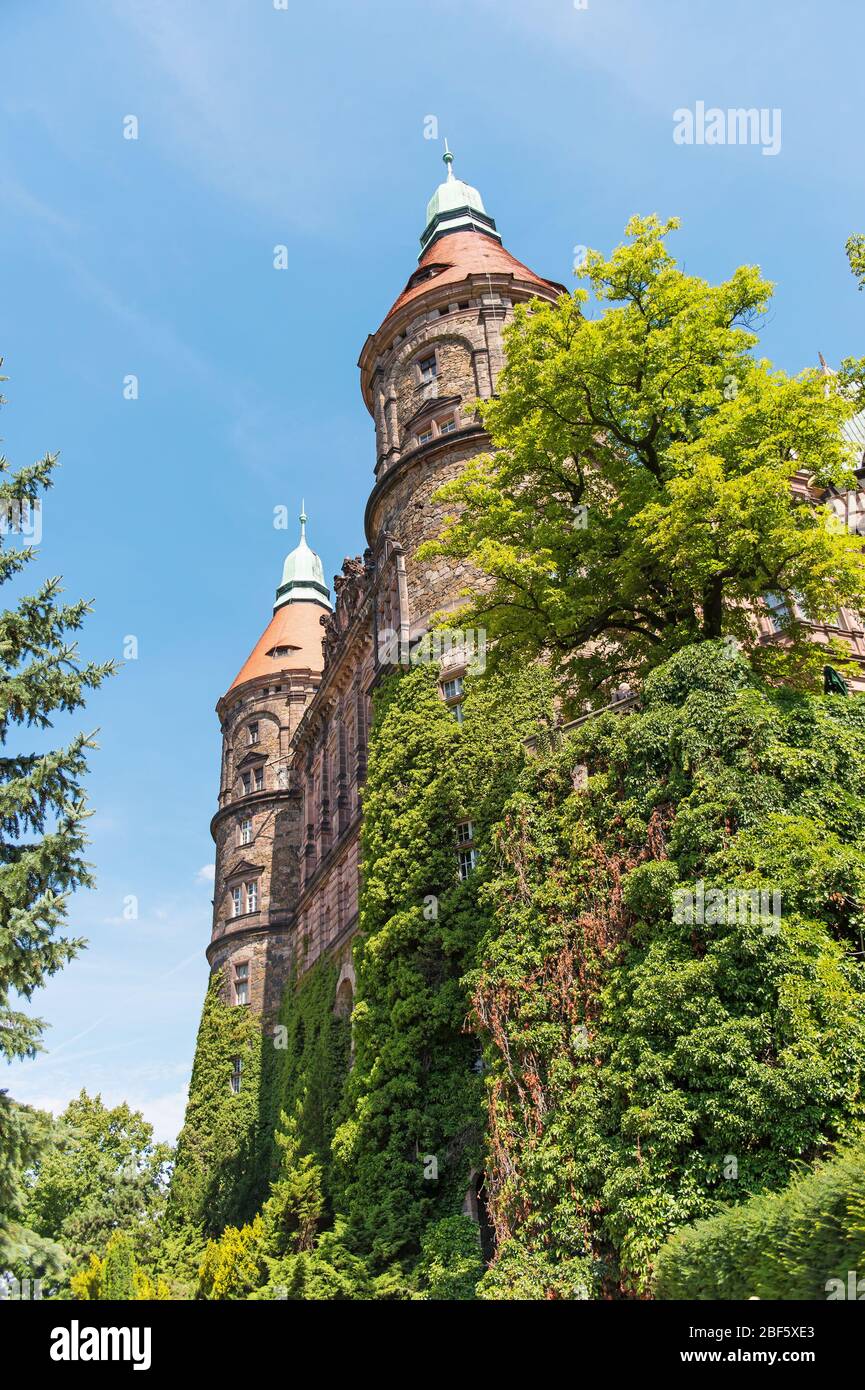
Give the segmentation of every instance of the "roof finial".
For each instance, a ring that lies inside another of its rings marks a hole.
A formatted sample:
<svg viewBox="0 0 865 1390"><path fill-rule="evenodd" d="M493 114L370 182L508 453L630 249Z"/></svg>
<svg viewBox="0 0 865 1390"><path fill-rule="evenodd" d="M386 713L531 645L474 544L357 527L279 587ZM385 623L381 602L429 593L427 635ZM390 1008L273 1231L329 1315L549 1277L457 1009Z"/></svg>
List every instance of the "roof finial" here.
<svg viewBox="0 0 865 1390"><path fill-rule="evenodd" d="M303 498L301 512L299 519L301 524L300 542L305 542L306 538L305 530L308 519L305 510L305 500Z"/></svg>
<svg viewBox="0 0 865 1390"><path fill-rule="evenodd" d="M447 139L444 139L445 148L445 152L443 156L443 160L447 167L447 176L448 180L454 180L453 167L454 155L449 150Z"/></svg>

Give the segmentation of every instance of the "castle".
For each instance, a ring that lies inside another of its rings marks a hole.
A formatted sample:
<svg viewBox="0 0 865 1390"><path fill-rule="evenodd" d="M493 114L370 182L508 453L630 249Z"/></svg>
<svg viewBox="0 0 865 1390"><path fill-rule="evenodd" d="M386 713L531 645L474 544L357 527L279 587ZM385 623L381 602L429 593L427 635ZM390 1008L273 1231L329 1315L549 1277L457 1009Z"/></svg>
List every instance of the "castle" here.
<svg viewBox="0 0 865 1390"><path fill-rule="evenodd" d="M453 175L453 154L445 150L446 177L429 200L418 265L360 355L361 391L376 428L375 479L365 508L365 555L344 561L332 602L320 559L307 543L305 513L298 545L286 558L271 619L217 708L223 734L219 805L211 826L216 848L212 935L207 954L212 973L221 969L225 1003L246 1005L263 1017L274 1015L291 974L303 974L326 952L338 967L337 1011L349 1015L355 995L350 943L358 925L359 844L371 696L377 683L429 630L433 615L455 610L465 589L483 577L447 560L419 561L418 547L441 532L445 509L433 499L436 490L490 443L470 404L493 394L503 361L502 332L520 301L558 298L567 288L536 274L508 253L478 191ZM856 615L843 610L834 624L812 626L815 641L841 636L863 672L852 684L865 687L865 633ZM457 649L442 664L441 693L458 719L466 656ZM821 495L849 526L851 499L858 520L865 498L859 493ZM771 597L759 619L762 641L778 640L779 626ZM865 413L849 423L846 432L865 461ZM803 497L819 495L802 474L793 487Z"/></svg>
<svg viewBox="0 0 865 1390"><path fill-rule="evenodd" d="M326 952L339 968L336 1008L348 1015L355 995L350 943L358 925L359 839L372 691L382 676L429 630L432 614L454 611L473 573L446 561L418 561L419 546L440 533L444 513L432 494L490 442L471 409L471 401L492 396L503 361L502 331L517 304L537 297L555 301L566 287L537 275L507 252L477 190L453 175L453 154L445 150L446 177L429 200L418 265L359 357L362 395L375 424L375 478L365 511L366 552L346 561L335 580L333 605L320 560L307 542L305 513L298 546L288 555L270 621L217 708L223 734L219 805L211 826L216 848L212 935L207 954L211 971L222 970L224 1000L271 1017L293 972L301 974ZM460 692L467 654L455 649L442 668L442 695L460 718Z"/></svg>

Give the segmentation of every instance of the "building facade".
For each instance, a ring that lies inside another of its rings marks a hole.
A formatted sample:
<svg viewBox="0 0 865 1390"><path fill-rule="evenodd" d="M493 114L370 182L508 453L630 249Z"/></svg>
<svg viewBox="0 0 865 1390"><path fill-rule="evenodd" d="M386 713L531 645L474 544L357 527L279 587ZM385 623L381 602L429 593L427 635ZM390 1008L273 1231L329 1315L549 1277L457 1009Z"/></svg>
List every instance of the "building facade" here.
<svg viewBox="0 0 865 1390"><path fill-rule="evenodd" d="M440 534L444 512L432 495L490 443L470 404L493 393L503 361L502 331L517 304L538 297L554 301L566 287L537 275L507 252L477 190L455 177L451 152L445 152L446 176L428 204L418 266L360 355L361 390L375 427L374 480L365 512L366 552L345 561L334 581L333 604L318 556L308 547L304 514L299 545L287 558L272 617L241 671L218 704L223 744L219 807L212 823L216 854L212 936L207 955L212 970L221 969L225 1000L272 1016L293 970L301 974L326 952L338 963L337 1009L351 1010L354 985L350 943L358 923L359 843L372 691L378 681L428 631L433 614L455 610L466 586L483 582L478 574L445 560L419 561L420 544ZM459 717L460 680L468 655L458 649L449 654L442 674L443 694Z"/></svg>
<svg viewBox="0 0 865 1390"><path fill-rule="evenodd" d="M374 480L365 511L365 555L345 560L330 595L319 558L306 542L306 516L302 514L299 546L287 557L270 622L218 707L223 743L219 806L212 823L216 854L212 934L207 956L212 970L221 969L225 1000L272 1016L292 971L301 974L326 952L338 963L337 1009L348 1014L354 998L351 940L357 928L362 798L372 693L377 682L429 630L432 615L456 609L467 586L483 584L483 577L447 559L419 560L420 544L440 534L445 512L433 494L490 443L470 404L493 394L503 362L502 332L518 303L538 298L555 301L566 287L537 275L507 252L477 190L453 176L453 155L445 152L446 176L428 204L418 266L359 356L361 390L375 428ZM815 641L841 635L865 674L865 636L859 616L843 610L834 626L813 628ZM459 718L460 685L466 657L457 648L442 669L442 693ZM829 499L844 524L865 532L865 490ZM779 615L770 602L757 618L764 643L781 640ZM865 464L865 415L849 425L849 437ZM804 476L795 485L803 495L815 497Z"/></svg>

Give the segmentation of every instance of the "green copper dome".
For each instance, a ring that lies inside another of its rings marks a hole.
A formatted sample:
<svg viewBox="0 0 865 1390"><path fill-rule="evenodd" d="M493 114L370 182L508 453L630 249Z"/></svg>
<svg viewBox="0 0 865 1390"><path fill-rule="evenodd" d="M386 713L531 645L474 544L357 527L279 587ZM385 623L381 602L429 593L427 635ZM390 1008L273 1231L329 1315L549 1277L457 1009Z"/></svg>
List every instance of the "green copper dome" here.
<svg viewBox="0 0 865 1390"><path fill-rule="evenodd" d="M320 558L308 545L306 538L306 524L308 520L304 505L300 516L301 530L299 544L286 556L281 583L276 593L275 609L292 602L303 601L313 601L327 608L331 608L329 587L325 584L323 567Z"/></svg>
<svg viewBox="0 0 865 1390"><path fill-rule="evenodd" d="M441 236L453 231L476 231L487 235L500 242L501 238L496 229L494 220L486 213L481 195L478 190L453 175L453 154L449 151L446 140L443 160L447 168L447 178L438 187L427 205L426 226L420 240L422 257L431 244Z"/></svg>

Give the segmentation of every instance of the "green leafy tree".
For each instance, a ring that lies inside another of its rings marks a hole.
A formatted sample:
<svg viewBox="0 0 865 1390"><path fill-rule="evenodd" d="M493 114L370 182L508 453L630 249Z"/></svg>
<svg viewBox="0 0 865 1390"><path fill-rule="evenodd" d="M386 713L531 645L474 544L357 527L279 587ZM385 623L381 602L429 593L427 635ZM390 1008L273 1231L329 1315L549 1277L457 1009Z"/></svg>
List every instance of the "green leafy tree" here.
<svg viewBox="0 0 865 1390"><path fill-rule="evenodd" d="M851 270L858 282L858 287L861 291L865 285L865 234L852 234L848 239L845 247Z"/></svg>
<svg viewBox="0 0 865 1390"><path fill-rule="evenodd" d="M34 1230L61 1243L77 1267L90 1254L102 1251L115 1229L126 1233L139 1260L153 1259L164 1207L171 1152L169 1145L154 1143L152 1126L124 1103L111 1108L83 1091L71 1101L54 1127L50 1143L34 1164L28 1178L26 1218Z"/></svg>
<svg viewBox="0 0 865 1390"><path fill-rule="evenodd" d="M742 267L717 287L680 270L666 248L665 237L678 223L634 217L625 242L608 257L590 251L583 272L595 299L596 317L586 311L589 292L581 288L555 303L518 307L506 335L506 358L497 397L478 406L496 452L473 460L437 494L458 508L440 538L420 553L466 559L492 578L492 586L473 598L462 621L488 629L498 661L525 661L546 653L568 701L604 703L619 684L634 683L684 645L725 636L735 637L761 669L803 686L814 685L824 658L808 640L807 620L831 620L840 606L865 609L865 561L856 538L840 531L828 508L795 498L791 487L795 474L842 488L852 483L851 454L840 428L856 407L840 385L812 369L792 378L752 354L773 289L755 267ZM753 615L755 602L768 593L779 595L783 642L761 645Z"/></svg>

